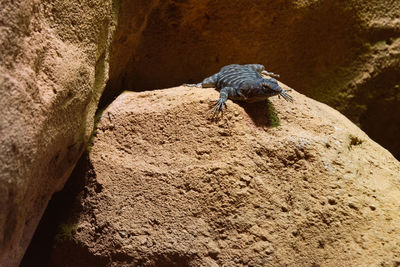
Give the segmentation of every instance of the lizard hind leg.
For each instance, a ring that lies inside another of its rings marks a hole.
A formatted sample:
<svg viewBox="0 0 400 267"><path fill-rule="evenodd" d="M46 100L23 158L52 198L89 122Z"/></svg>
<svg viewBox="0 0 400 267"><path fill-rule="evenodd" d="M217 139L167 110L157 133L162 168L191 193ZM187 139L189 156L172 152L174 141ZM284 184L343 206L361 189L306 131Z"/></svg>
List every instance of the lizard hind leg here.
<svg viewBox="0 0 400 267"><path fill-rule="evenodd" d="M268 76L278 78L281 76L278 74L276 74L272 72L269 72L265 70L264 69L261 73Z"/></svg>
<svg viewBox="0 0 400 267"><path fill-rule="evenodd" d="M216 85L219 75L218 77L219 73L215 74L209 77L205 78L202 82L202 84L201 82L203 88L209 88L216 87Z"/></svg>

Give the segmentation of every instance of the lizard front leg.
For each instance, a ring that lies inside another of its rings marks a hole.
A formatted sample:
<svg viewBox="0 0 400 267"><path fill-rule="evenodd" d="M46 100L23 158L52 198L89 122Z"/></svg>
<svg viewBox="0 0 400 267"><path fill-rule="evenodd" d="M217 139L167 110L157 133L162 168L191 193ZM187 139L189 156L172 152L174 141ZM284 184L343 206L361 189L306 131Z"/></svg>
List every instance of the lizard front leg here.
<svg viewBox="0 0 400 267"><path fill-rule="evenodd" d="M228 98L236 95L236 90L232 87L225 87L220 90L220 98L217 100L212 100L212 102L217 102L215 106L213 107L214 115L216 116L220 113L218 112L223 112L224 109L228 107L227 106L226 102Z"/></svg>

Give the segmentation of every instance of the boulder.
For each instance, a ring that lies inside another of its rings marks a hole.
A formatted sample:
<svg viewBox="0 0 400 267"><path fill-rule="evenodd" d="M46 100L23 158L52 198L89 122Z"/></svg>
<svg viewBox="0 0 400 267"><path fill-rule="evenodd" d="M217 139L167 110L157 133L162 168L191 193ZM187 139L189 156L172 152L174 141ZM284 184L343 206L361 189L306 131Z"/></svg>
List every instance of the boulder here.
<svg viewBox="0 0 400 267"><path fill-rule="evenodd" d="M351 119L373 138L400 159L400 118L396 114L400 114L400 6L396 0L355 0L345 1L325 0L255 1L251 0L233 1L190 0L136 1L125 0L121 2L119 25L111 54L111 63L110 81L104 96L104 104L124 90L133 90L137 91L171 87L186 83L199 82L204 78L215 73L224 65L233 64L262 63L270 71L281 74L282 81L310 97L334 107Z"/></svg>
<svg viewBox="0 0 400 267"><path fill-rule="evenodd" d="M61 189L84 149L93 129L94 113L108 77L110 44L116 24L115 8L111 0L105 1L95 0L71 1L8 0L0 2L0 52L0 132L0 266L18 266L45 208L53 193Z"/></svg>
<svg viewBox="0 0 400 267"><path fill-rule="evenodd" d="M400 264L400 163L386 150L373 141L362 131L336 110L296 92L291 92L296 101L292 104L276 97L267 102L248 104L228 102L228 108L222 118L214 118L209 101L218 98L218 92L211 88L207 89L177 87L149 92L124 92L102 114L89 155L90 166L86 173L87 185L81 194L76 214L69 219L67 236L56 244L52 257L53 266L68 266L73 259L74 266L93 264L97 266L372 266L395 266Z"/></svg>

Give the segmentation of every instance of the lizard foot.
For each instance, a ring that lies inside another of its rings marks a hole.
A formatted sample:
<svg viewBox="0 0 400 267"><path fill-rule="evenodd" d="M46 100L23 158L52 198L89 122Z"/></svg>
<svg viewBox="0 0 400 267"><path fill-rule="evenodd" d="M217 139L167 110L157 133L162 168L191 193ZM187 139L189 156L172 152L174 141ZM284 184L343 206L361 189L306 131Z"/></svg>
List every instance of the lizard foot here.
<svg viewBox="0 0 400 267"><path fill-rule="evenodd" d="M292 102L294 102L294 98L288 94L286 93L289 91L291 91L291 89L287 89L289 90L282 90L280 94L277 96L282 96L286 101L294 103Z"/></svg>
<svg viewBox="0 0 400 267"><path fill-rule="evenodd" d="M225 108L226 110L227 106L226 102L220 99L218 100L212 100L209 102L216 102L215 106L212 109L213 113L214 111L214 116L217 116L220 111L222 115Z"/></svg>

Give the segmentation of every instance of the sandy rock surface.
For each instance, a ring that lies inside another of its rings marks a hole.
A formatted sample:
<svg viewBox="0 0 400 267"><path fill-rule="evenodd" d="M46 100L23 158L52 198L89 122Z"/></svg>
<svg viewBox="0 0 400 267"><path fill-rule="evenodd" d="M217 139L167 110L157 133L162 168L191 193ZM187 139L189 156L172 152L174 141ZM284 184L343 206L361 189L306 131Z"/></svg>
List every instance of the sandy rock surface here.
<svg viewBox="0 0 400 267"><path fill-rule="evenodd" d="M351 0L347 1L325 0L277 0L263 1L243 0L239 1L187 0L183 1L171 0L161 1L157 0L135 1L125 0L121 2L119 25L113 45L110 78L105 98L115 96L124 90L146 90L176 86L186 82L198 82L217 71L224 65L235 63L262 63L269 70L280 74L283 82L312 98L328 104L343 113L366 132L376 141L388 149L400 159L400 87L400 6L398 0Z"/></svg>
<svg viewBox="0 0 400 267"><path fill-rule="evenodd" d="M93 128L93 116L108 76L109 49L115 25L112 2L96 0L70 1L6 0L0 2L0 175L0 266L18 266L46 206L53 193L61 189L85 147Z"/></svg>
<svg viewBox="0 0 400 267"><path fill-rule="evenodd" d="M400 262L400 164L389 152L378 145L340 113L325 105L310 99L296 92L291 93L296 101L292 104L276 97L271 98L281 125L277 127L268 126L274 112L270 105L263 103L241 105L228 101L228 109L221 120L212 120L209 100L218 98L218 92L212 89L178 87L150 92L124 92L102 114L90 156L91 168L87 171L88 184L81 196L79 211L71 221L77 229L72 241L59 242L53 255L53 264L67 267L65 259L69 259L68 263L102 266L318 266L397 266Z"/></svg>

